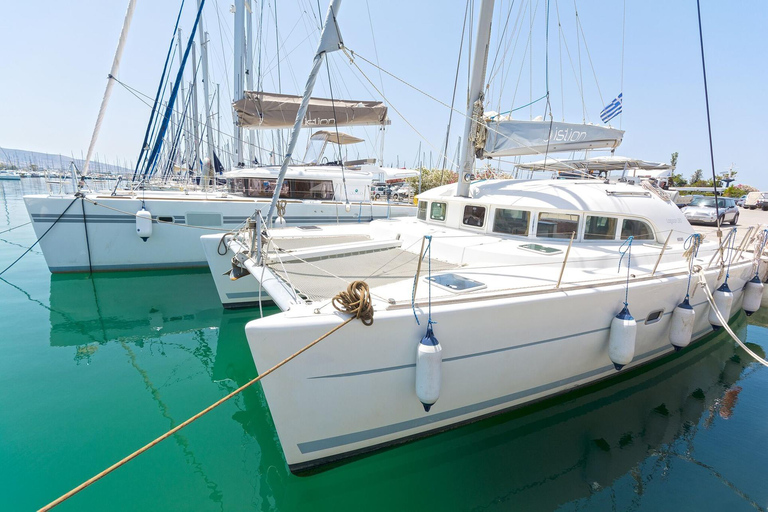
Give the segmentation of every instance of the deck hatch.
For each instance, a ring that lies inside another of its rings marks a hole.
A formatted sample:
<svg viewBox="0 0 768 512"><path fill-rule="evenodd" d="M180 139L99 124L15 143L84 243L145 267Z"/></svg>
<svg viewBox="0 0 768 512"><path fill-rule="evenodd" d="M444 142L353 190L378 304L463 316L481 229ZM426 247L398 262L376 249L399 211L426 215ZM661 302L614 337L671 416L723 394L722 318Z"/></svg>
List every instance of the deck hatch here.
<svg viewBox="0 0 768 512"><path fill-rule="evenodd" d="M447 273L429 277L426 279L437 285L454 292L465 292L479 290L487 287L484 283L452 273Z"/></svg>

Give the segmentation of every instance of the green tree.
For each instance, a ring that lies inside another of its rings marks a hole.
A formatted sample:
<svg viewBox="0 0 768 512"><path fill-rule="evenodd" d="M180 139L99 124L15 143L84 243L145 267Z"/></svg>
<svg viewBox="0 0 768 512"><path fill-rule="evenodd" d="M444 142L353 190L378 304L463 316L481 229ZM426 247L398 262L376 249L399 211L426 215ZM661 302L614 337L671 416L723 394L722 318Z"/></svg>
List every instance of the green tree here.
<svg viewBox="0 0 768 512"><path fill-rule="evenodd" d="M702 181L703 177L703 172L701 169L697 169L693 174L690 179L689 181L692 186L697 186L696 184Z"/></svg>
<svg viewBox="0 0 768 512"><path fill-rule="evenodd" d="M676 168L678 159L678 152L673 152L671 155L670 163L673 168Z"/></svg>

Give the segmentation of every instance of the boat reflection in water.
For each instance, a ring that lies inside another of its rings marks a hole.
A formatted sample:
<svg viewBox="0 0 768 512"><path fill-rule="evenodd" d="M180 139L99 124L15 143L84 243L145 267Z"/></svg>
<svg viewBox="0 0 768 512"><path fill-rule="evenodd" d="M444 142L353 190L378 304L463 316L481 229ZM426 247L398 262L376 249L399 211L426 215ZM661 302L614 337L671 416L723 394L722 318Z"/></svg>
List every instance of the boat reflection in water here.
<svg viewBox="0 0 768 512"><path fill-rule="evenodd" d="M666 358L643 371L636 370L616 379L425 439L356 460L309 477L288 478L280 509L299 509L311 499L318 509L330 508L356 489L362 494L357 497L385 508L393 506L390 495L396 488L398 500L406 496L411 508L466 510L510 507L516 510L551 510L571 501L589 498L628 473L635 480L632 500L642 499L644 488L662 477L673 457L696 463L693 440L699 431L732 416L738 406L739 379L757 364L725 335L710 336L686 350ZM742 314L732 327L743 340L748 329ZM749 347L763 357L765 351L752 343ZM656 462L641 468L643 462L651 458Z"/></svg>
<svg viewBox="0 0 768 512"><path fill-rule="evenodd" d="M409 509L462 510L497 507L524 510L551 510L575 500L588 500L627 474L634 487L630 500L642 500L644 489L663 478L673 458L698 464L693 446L697 433L738 413L739 381L756 364L724 334L713 335L681 352L603 383L434 436L346 461L300 478L289 472L260 386L254 386L243 393L241 407L223 421L236 421L259 448L244 460L257 503L271 503L275 510L305 510L309 502L314 510L340 510L366 503L366 510L390 510L406 500ZM257 375L243 329L255 310L229 311L221 309L208 273L171 272L146 274L55 275L51 277L50 318L52 347L75 347L77 364L87 363L104 344L120 343L128 354L143 346L142 354L182 350L197 358L213 382L231 391ZM150 385L159 368L144 371L141 360L134 365ZM743 340L748 332L743 314L732 327ZM183 447L190 464L199 464L193 443ZM226 430L211 417L205 423L212 434ZM161 393L151 393L161 410L168 410ZM205 473L204 479L214 481L218 475ZM749 346L760 355L765 354L758 345ZM216 457L231 458L233 453L221 453ZM761 321L759 312L750 318ZM303 421L299 410L295 421Z"/></svg>

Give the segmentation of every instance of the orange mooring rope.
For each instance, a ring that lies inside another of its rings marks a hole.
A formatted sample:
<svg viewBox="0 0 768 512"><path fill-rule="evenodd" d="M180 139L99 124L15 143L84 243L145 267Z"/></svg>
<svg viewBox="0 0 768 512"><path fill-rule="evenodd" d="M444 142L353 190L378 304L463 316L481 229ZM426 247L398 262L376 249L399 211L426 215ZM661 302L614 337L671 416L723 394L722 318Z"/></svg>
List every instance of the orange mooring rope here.
<svg viewBox="0 0 768 512"><path fill-rule="evenodd" d="M347 292L340 292L333 300L335 305L337 301L343 305L344 312L353 315L315 340L237 389L144 446L84 482L65 494L41 508L38 512L48 511L81 491L110 473L151 448L201 417L273 372L343 327L357 317L366 325L371 325L373 313L368 285L362 281L356 281L348 286Z"/></svg>

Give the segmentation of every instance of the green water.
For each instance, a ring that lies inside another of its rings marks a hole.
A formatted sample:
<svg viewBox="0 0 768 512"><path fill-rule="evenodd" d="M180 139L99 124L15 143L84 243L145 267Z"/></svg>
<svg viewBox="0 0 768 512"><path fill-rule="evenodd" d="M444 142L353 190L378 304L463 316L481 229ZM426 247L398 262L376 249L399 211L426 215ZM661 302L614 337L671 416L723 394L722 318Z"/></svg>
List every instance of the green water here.
<svg viewBox="0 0 768 512"><path fill-rule="evenodd" d="M289 473L265 401L257 385L64 503L58 510L213 510L315 510L765 510L768 506L768 370L755 364L727 338L719 335L643 371L625 373L620 379L428 438L359 458L307 477ZM244 323L258 315L257 310L231 312L220 309L211 278L204 272L162 272L51 276L37 248L1 277L0 293L0 510L32 510L44 505L257 375L243 332ZM20 188L36 185L0 182L0 231L27 221ZM0 235L0 271L35 241L30 225ZM768 315L759 313L748 320L739 316L734 329L763 354L768 346ZM297 411L296 421L313 421Z"/></svg>

